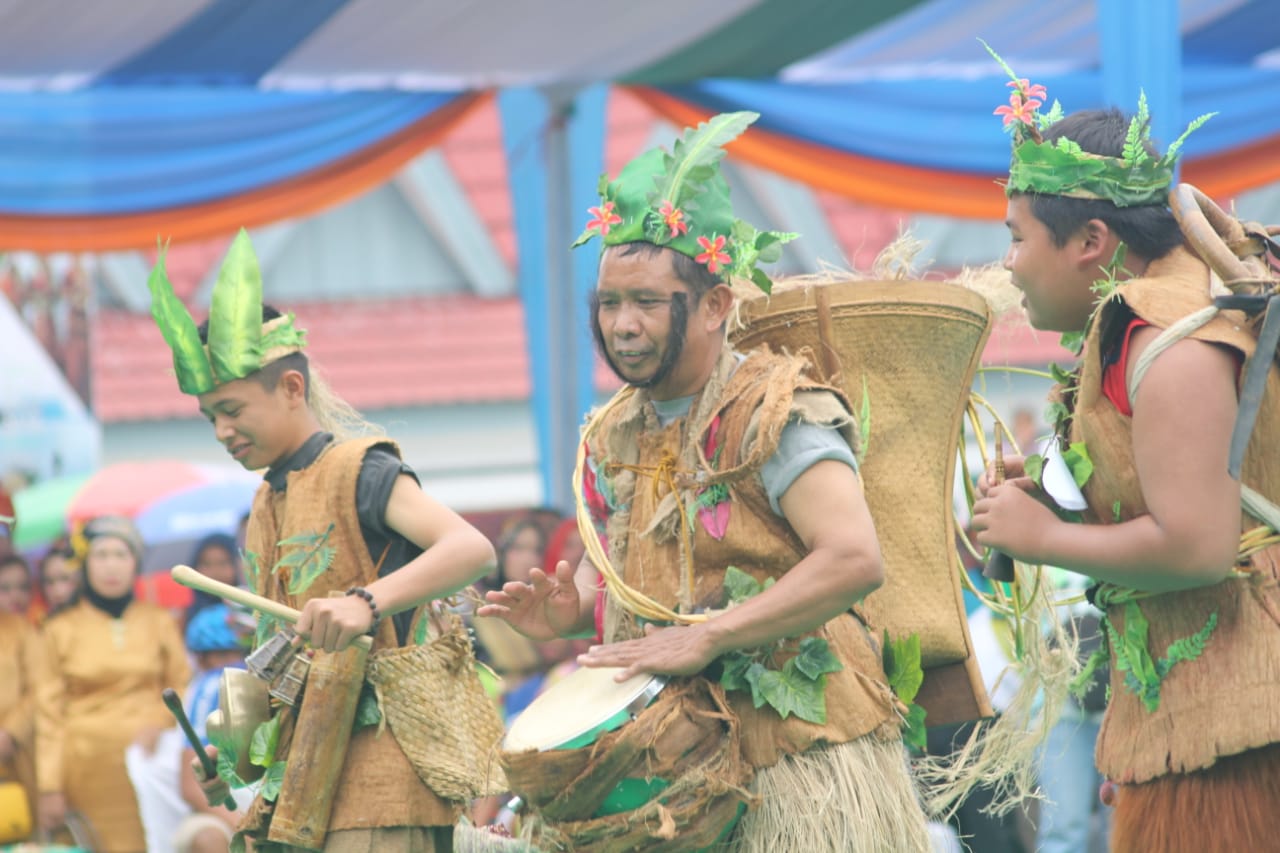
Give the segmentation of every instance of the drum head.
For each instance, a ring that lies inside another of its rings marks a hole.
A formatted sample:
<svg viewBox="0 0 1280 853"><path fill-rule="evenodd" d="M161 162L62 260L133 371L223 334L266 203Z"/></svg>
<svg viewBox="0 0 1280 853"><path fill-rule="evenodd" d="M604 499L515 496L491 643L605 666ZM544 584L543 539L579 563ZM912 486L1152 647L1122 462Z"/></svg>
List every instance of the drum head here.
<svg viewBox="0 0 1280 853"><path fill-rule="evenodd" d="M665 683L664 677L648 674L639 674L619 683L613 679L623 668L594 668L582 667L569 674L539 696L513 721L503 742L503 749L510 752L556 749L595 730L606 731L611 720L630 711L634 713L648 704Z"/></svg>

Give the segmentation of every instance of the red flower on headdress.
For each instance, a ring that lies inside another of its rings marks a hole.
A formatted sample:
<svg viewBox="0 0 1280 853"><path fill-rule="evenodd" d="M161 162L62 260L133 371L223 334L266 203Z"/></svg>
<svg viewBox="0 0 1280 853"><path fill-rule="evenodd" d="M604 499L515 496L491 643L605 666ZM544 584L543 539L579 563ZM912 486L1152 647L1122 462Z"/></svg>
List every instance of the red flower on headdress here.
<svg viewBox="0 0 1280 853"><path fill-rule="evenodd" d="M1025 98L1019 90L1010 94L1010 104L997 107L992 114L1004 116L1003 125L1007 126L1016 121L1030 126L1035 127L1034 111L1041 105L1042 101L1032 98Z"/></svg>
<svg viewBox="0 0 1280 853"><path fill-rule="evenodd" d="M658 212L664 223L670 230L669 237L674 238L688 232L688 223L684 221L684 211L678 208L673 207L670 201L665 201Z"/></svg>
<svg viewBox="0 0 1280 853"><path fill-rule="evenodd" d="M695 261L705 265L712 274L718 274L725 265L731 262L731 257L727 252L723 251L728 239L723 235L718 235L709 240L706 236L698 236L697 243L705 251L695 257Z"/></svg>
<svg viewBox="0 0 1280 853"><path fill-rule="evenodd" d="M588 211L594 218L588 221L586 229L596 228L602 236L607 235L612 225L620 224L623 220L615 211L615 202L607 201L597 207L590 207Z"/></svg>
<svg viewBox="0 0 1280 853"><path fill-rule="evenodd" d="M1045 98L1047 95L1045 87L1040 84L1031 84L1027 78L1020 78L1020 79L1009 81L1006 85L1013 88L1025 98Z"/></svg>

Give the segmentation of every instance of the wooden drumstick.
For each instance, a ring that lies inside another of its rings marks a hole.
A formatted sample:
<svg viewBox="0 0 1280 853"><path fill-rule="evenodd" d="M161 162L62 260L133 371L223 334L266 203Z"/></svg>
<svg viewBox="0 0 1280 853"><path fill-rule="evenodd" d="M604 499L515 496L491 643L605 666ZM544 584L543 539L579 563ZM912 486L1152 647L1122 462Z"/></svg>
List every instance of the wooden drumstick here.
<svg viewBox="0 0 1280 853"><path fill-rule="evenodd" d="M300 616L300 612L289 607L243 589L214 580L185 565L176 565L171 571L171 577L177 582L187 587L203 591L213 595L280 619L290 624L296 624ZM367 635L360 635L353 640L352 644L368 650L372 649L372 638Z"/></svg>
<svg viewBox="0 0 1280 853"><path fill-rule="evenodd" d="M162 694L163 701L174 717L196 754L202 766L206 779L211 780L218 776L215 763L205 750L187 715L177 694L172 688L166 688ZM234 812L239 808L236 802L229 794L222 803L227 809Z"/></svg>

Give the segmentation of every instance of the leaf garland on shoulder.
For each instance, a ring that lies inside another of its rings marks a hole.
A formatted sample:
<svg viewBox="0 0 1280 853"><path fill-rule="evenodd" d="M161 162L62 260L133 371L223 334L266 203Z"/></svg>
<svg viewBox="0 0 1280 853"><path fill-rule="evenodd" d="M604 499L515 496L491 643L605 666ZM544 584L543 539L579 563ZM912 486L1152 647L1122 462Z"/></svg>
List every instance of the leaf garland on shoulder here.
<svg viewBox="0 0 1280 853"><path fill-rule="evenodd" d="M729 652L720 658L721 670L720 684L727 690L750 691L754 707L761 708L767 703L784 719L793 714L801 719L818 724L826 723L825 687L827 674L844 668L823 637L807 636L795 643L793 638L782 639L771 647ZM739 604L773 585L772 577L762 584L750 575L731 565L725 572L724 588L731 605ZM795 654L779 667L775 658L777 654L794 649Z"/></svg>
<svg viewBox="0 0 1280 853"><path fill-rule="evenodd" d="M1049 365L1051 375L1059 388L1057 397L1046 406L1045 419L1051 426L1054 439L1066 445L1063 457L1078 487L1083 487L1093 473L1093 463L1083 442L1069 442L1070 423L1080 379L1081 368L1079 363L1070 371L1055 363ZM1090 286L1095 298L1094 306L1084 329L1076 332L1063 333L1060 344L1078 357L1082 355L1084 341L1107 300L1118 299L1123 279L1131 274L1124 265L1127 257L1127 246L1122 241L1117 246L1109 263L1101 268L1101 277ZM1030 454L1024 461L1025 473L1039 486L1043 486L1041 477L1044 458L1039 454ZM1067 521L1081 521L1079 513L1054 509Z"/></svg>

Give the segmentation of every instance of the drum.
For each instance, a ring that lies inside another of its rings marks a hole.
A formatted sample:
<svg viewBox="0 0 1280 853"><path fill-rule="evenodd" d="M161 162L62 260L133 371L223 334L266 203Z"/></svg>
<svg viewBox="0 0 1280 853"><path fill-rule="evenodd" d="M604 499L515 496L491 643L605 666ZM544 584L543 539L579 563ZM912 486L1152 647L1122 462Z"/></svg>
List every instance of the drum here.
<svg viewBox="0 0 1280 853"><path fill-rule="evenodd" d="M751 771L741 755L736 718L729 709L721 688L701 678L667 681L651 674L638 676L619 683L616 668L581 668L542 693L513 723L503 743L501 760L512 790L523 799L534 824L534 845L596 851L694 851L708 848L727 837L744 807Z"/></svg>

